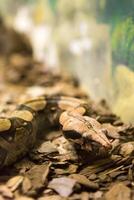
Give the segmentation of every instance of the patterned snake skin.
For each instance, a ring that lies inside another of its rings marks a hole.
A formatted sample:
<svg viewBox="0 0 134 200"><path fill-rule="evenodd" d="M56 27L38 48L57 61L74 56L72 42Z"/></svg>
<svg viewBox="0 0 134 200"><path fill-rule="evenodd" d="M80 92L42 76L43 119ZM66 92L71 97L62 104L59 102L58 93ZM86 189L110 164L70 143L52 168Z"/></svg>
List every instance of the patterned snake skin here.
<svg viewBox="0 0 134 200"><path fill-rule="evenodd" d="M111 145L105 134L101 128L101 124L92 118L88 117L88 105L82 100L73 97L55 96L49 97L43 96L28 101L23 104L19 105L9 118L0 117L0 167L6 166L11 164L21 157L29 151L29 149L33 147L36 141L38 134L48 126L53 127L51 126L56 126L61 125L62 129L64 135L67 139L75 144L80 144L78 145L84 146L86 140L89 144L93 142L99 145L99 148L103 148L106 150L111 150ZM84 148L86 149L86 145Z"/></svg>

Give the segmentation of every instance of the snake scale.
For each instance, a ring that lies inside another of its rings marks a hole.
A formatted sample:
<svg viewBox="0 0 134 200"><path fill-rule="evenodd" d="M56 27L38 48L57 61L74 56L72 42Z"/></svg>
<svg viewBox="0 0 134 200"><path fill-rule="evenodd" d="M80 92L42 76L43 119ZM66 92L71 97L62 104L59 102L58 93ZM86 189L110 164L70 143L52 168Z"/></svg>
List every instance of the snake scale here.
<svg viewBox="0 0 134 200"><path fill-rule="evenodd" d="M22 104L16 107L16 109L11 113L10 117L0 117L0 168L4 167L13 163L24 155L33 147L40 132L45 130L48 125L49 127L56 126L61 126L64 135L67 139L75 144L78 144L88 150L86 146L88 144L94 143L99 145L99 149L103 148L107 151L111 149L111 145L103 130L101 128L101 124L94 119L88 116L88 104L83 100L78 99L73 97L61 96L43 96L29 100Z"/></svg>

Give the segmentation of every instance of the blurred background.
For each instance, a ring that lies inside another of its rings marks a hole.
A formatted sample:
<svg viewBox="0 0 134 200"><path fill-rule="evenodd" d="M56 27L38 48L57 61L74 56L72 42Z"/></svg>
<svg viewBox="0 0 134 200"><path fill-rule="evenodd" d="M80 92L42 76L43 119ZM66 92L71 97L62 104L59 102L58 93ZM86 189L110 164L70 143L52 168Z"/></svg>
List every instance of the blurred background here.
<svg viewBox="0 0 134 200"><path fill-rule="evenodd" d="M35 59L44 62L53 70L58 71L61 69L69 70L73 74L78 77L83 87L95 101L99 101L102 99L106 99L113 112L120 116L124 122L134 122L134 39L134 0L75 0L72 1L66 0L0 0L0 12L8 26L12 26L16 30L27 35L31 42L33 49Z"/></svg>

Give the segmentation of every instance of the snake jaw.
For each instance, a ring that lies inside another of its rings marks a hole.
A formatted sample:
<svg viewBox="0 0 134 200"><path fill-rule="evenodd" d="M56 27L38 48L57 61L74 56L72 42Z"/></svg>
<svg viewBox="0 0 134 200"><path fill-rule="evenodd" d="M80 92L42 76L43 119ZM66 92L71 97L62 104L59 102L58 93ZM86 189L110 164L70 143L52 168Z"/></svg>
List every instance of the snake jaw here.
<svg viewBox="0 0 134 200"><path fill-rule="evenodd" d="M101 130L96 133L97 132L93 130L89 130L89 131L84 133L83 136L84 138L99 144L103 147L107 149L111 149L112 147L109 141L105 135L101 132Z"/></svg>

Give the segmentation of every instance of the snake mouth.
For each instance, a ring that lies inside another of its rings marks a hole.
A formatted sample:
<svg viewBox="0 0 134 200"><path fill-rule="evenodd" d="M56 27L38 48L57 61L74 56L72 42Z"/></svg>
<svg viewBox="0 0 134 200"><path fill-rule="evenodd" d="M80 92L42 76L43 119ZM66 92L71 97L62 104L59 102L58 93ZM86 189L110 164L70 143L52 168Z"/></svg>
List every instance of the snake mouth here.
<svg viewBox="0 0 134 200"><path fill-rule="evenodd" d="M96 153L96 155L101 154L105 154L109 153L112 147L111 144L109 145L110 144L106 145L102 145L102 143L97 141L91 140L93 139L85 138L83 140L82 148L88 150L86 151L91 152L95 155Z"/></svg>
<svg viewBox="0 0 134 200"><path fill-rule="evenodd" d="M64 137L68 140L74 145L75 149L79 151L80 150L90 153L88 154L93 156L92 157L108 155L109 154L112 147L113 146L109 143L107 143L104 145L100 142L102 141L98 142L100 141L96 141L91 137L82 137L82 135L80 133L73 130L68 130L70 131L64 131L63 134L64 132Z"/></svg>

